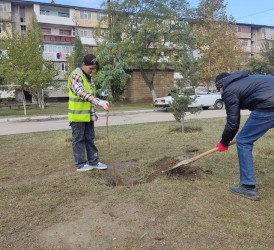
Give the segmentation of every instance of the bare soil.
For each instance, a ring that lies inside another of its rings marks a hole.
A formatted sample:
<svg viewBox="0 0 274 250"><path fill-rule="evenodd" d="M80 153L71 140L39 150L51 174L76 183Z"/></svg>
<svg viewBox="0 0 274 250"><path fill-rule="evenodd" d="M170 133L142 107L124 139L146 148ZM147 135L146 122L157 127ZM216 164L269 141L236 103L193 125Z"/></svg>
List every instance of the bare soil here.
<svg viewBox="0 0 274 250"><path fill-rule="evenodd" d="M151 173L145 176L139 176L130 177L129 172L128 174L129 169L134 169L134 173L138 172L138 166L139 160L134 160L123 162L121 162L109 167L107 171L109 173L109 177L107 179L106 184L112 186L133 186L151 182L160 176L165 174L169 178L175 178L192 179L200 176L203 170L196 166L185 165L172 170L168 171L181 160L177 158L167 157L163 157L162 159L158 160L150 165ZM189 151L191 152L194 150L192 149Z"/></svg>
<svg viewBox="0 0 274 250"><path fill-rule="evenodd" d="M166 249L164 241L165 239L164 235L160 232L155 231L155 225L157 225L157 220L151 210L142 209L143 204L136 202L114 201L112 196L109 195L97 203L90 202L84 211L79 211L79 215L75 220L59 223L40 231L38 236L39 245L46 249L128 249L127 246L132 245L131 238L134 238L136 249L151 247L150 249ZM162 175L172 179L176 179L180 178L193 180L200 177L203 171L200 167L194 166L185 166L166 172L164 172L180 161L180 159L176 159L169 157L165 157L156 161L150 165L151 171L149 175L141 177L131 176L130 172L138 173L138 169L139 161L134 159L129 161L119 162L106 170L105 184L117 188L120 186L126 186L129 188L138 185L144 185L151 182ZM113 173L113 169L115 167L116 182ZM135 239L139 237L139 242Z"/></svg>

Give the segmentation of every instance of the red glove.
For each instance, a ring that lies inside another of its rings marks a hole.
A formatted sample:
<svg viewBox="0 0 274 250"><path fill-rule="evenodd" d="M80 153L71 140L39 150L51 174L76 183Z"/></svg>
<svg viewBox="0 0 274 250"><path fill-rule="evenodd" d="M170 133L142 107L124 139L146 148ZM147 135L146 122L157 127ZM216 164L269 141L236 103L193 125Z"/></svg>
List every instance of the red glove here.
<svg viewBox="0 0 274 250"><path fill-rule="evenodd" d="M225 151L228 150L228 146L224 146L220 143L222 142L218 142L216 146L217 148L218 146L218 149L221 153L221 151Z"/></svg>

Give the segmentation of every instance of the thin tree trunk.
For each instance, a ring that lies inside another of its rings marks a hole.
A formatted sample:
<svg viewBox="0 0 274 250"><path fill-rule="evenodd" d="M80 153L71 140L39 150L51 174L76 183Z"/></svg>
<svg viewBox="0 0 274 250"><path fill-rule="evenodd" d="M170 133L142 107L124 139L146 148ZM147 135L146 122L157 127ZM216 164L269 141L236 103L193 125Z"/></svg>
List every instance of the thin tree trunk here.
<svg viewBox="0 0 274 250"><path fill-rule="evenodd" d="M38 89L37 92L37 102L39 106L39 108L44 109L45 104L44 101L44 93L43 89Z"/></svg>
<svg viewBox="0 0 274 250"><path fill-rule="evenodd" d="M153 100L154 101L157 97L156 93L154 89L154 87L151 91L152 96Z"/></svg>
<svg viewBox="0 0 274 250"><path fill-rule="evenodd" d="M183 134L185 131L185 123L184 116L185 118L185 113L186 112L182 111L181 116L181 130Z"/></svg>
<svg viewBox="0 0 274 250"><path fill-rule="evenodd" d="M151 78L151 80L149 80L146 74L142 68L140 70L142 76L144 80L149 88L151 92L153 101L157 98L156 91L155 93L154 85L153 83L156 72L157 65L156 65L153 70Z"/></svg>
<svg viewBox="0 0 274 250"><path fill-rule="evenodd" d="M41 91L41 109L44 109L45 105L44 98L44 92L42 88Z"/></svg>
<svg viewBox="0 0 274 250"><path fill-rule="evenodd" d="M26 101L24 91L22 88L22 97L23 101L24 115L26 115L27 114L26 109Z"/></svg>

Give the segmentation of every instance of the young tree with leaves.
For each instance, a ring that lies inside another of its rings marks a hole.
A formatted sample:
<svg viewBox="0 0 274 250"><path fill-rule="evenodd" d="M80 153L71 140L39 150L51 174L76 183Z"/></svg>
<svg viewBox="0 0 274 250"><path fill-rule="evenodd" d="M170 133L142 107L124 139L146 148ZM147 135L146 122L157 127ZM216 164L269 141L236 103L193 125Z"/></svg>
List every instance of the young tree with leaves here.
<svg viewBox="0 0 274 250"><path fill-rule="evenodd" d="M195 101L195 98L191 97L191 95L188 90L189 89L185 89L182 93L182 95L180 95L177 93L172 93L173 101L168 109L172 112L176 121L181 123L181 132L184 133L185 131L185 117L187 112L189 112L192 114L196 113L201 111L201 107L191 108L188 107L191 103Z"/></svg>
<svg viewBox="0 0 274 250"><path fill-rule="evenodd" d="M85 49L80 38L78 34L76 34L74 42L73 51L69 57L67 58L68 66L68 71L66 77L68 78L71 72L80 65L82 60L84 56L84 55L88 54L88 51L86 50Z"/></svg>
<svg viewBox="0 0 274 250"><path fill-rule="evenodd" d="M128 65L124 60L120 52L118 45L115 43L108 43L100 53L97 57L97 60L103 65L97 77L95 77L95 83L97 90L100 89L101 91L112 90L108 92L111 93L109 97L111 99L113 98L114 101L118 101L120 96L124 92L126 81L131 76L125 72L128 70Z"/></svg>
<svg viewBox="0 0 274 250"><path fill-rule="evenodd" d="M182 25L185 25L183 29L185 31L185 35L182 37L180 45L181 49L174 59L173 64L176 72L180 73L181 77L175 80L174 82L177 87L177 91L172 93L173 101L169 110L174 114L175 120L181 123L181 130L184 134L185 126L185 120L186 112L197 113L195 112L200 112L201 108L187 108L195 99L191 95L193 96L193 91L188 91L193 89L199 85L199 58L194 56L194 54L196 47L196 41L190 26L184 24L183 22Z"/></svg>
<svg viewBox="0 0 274 250"><path fill-rule="evenodd" d="M13 33L8 33L7 37L3 39L3 43L1 45L1 49L6 53L1 57L0 72L3 77L4 77L5 81L20 86L23 98L24 113L26 116L26 101L24 91L29 91L36 97L40 108L44 109L44 98L43 91L50 86L54 86L55 81L52 79L57 75L57 71L54 68L52 63L43 59L42 54L42 37L41 32L35 17L34 16L31 22L27 27L27 31L26 34L21 34L13 29Z"/></svg>
<svg viewBox="0 0 274 250"><path fill-rule="evenodd" d="M227 3L226 5L223 0L201 0L195 14L195 18L193 22L194 26L194 31L200 55L201 55L201 69L200 73L202 82L204 82L208 89L215 78L220 72L228 71L234 71L241 62L243 53L242 47L239 43L236 31L236 26L233 17L227 17L226 10Z"/></svg>
<svg viewBox="0 0 274 250"><path fill-rule="evenodd" d="M107 32L98 34L98 41L103 47L109 42L115 42L118 46L124 59L131 69L139 69L144 80L150 90L153 101L157 96L154 85L154 79L157 70L164 70L169 66L171 58L181 50L182 39L185 39L185 32L182 28L181 21L187 14L187 4L185 0L169 0L165 1L159 0L142 0L138 1L132 0L125 1L117 0L109 2L106 8L106 12L111 20L111 26ZM103 38L103 42L99 42L99 38Z"/></svg>
<svg viewBox="0 0 274 250"><path fill-rule="evenodd" d="M81 63L83 57L86 53L85 54L84 48L81 41L80 37L77 35L75 36L74 47L74 51L73 64L73 68L78 68Z"/></svg>

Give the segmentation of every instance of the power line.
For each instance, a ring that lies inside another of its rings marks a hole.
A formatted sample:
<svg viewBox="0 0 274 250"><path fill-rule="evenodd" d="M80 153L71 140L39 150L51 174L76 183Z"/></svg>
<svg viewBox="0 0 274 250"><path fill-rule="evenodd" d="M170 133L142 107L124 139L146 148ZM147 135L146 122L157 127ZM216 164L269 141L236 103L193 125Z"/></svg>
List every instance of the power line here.
<svg viewBox="0 0 274 250"><path fill-rule="evenodd" d="M263 11L252 14L246 16L238 17L235 19L239 19L248 17L260 14L268 12L272 10L274 10L274 8L273 8Z"/></svg>

